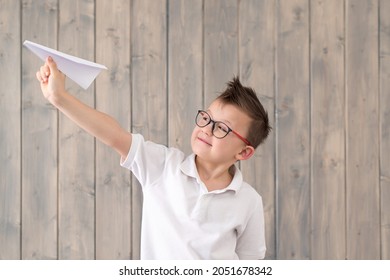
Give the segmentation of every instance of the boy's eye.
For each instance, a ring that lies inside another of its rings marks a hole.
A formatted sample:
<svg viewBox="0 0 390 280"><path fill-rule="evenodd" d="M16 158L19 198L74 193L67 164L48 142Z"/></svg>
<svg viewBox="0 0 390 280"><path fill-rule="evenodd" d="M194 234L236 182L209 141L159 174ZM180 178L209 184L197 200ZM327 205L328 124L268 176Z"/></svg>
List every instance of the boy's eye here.
<svg viewBox="0 0 390 280"><path fill-rule="evenodd" d="M205 113L201 113L201 116L204 121L208 121L209 120L209 116Z"/></svg>
<svg viewBox="0 0 390 280"><path fill-rule="evenodd" d="M227 134L229 131L229 129L223 124L219 123L217 126L217 128L219 131Z"/></svg>

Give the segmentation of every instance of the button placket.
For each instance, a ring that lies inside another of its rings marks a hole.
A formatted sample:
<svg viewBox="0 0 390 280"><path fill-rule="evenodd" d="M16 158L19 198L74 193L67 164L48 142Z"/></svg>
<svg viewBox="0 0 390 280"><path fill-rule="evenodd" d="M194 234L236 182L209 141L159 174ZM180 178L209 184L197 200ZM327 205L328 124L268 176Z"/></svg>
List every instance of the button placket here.
<svg viewBox="0 0 390 280"><path fill-rule="evenodd" d="M196 204L193 211L192 212L192 218L196 220L204 220L206 217L207 212L209 207L208 207L213 194L207 193L201 195L196 203Z"/></svg>

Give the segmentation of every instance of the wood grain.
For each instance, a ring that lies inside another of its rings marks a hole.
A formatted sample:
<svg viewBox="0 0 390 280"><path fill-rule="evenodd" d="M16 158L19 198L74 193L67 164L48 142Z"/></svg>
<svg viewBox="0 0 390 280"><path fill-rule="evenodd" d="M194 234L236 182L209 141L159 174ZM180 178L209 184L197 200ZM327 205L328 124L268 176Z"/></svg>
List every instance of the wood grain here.
<svg viewBox="0 0 390 280"><path fill-rule="evenodd" d="M312 259L346 259L346 248L345 199L345 121L345 101L344 46L344 7L341 1L334 0L330 1L311 1L311 53L310 57L311 81L311 184Z"/></svg>
<svg viewBox="0 0 390 280"><path fill-rule="evenodd" d="M379 59L376 53L378 49L378 1L357 1L346 1L346 20L347 24L346 33L346 104L347 108L346 183L347 255L347 259L380 259L380 219L379 180L378 176L379 172L379 136L378 129L379 125L378 90L378 63Z"/></svg>
<svg viewBox="0 0 390 280"><path fill-rule="evenodd" d="M166 1L140 0L136 0L132 2L131 11L131 16L132 20L131 29L131 69L132 113L132 131L135 133L141 133L147 140L166 145L168 140L167 125L167 42L167 18ZM134 178L132 192L132 258L139 259L140 230L142 202L142 194L138 183Z"/></svg>
<svg viewBox="0 0 390 280"><path fill-rule="evenodd" d="M21 246L20 242L21 228L21 159L21 110L20 106L21 98L21 93L20 82L21 78L20 25L21 21L20 16L20 5L15 5L14 1L10 0L0 0L0 7L0 89L0 187L0 259L19 259Z"/></svg>
<svg viewBox="0 0 390 280"><path fill-rule="evenodd" d="M57 242L58 215L57 210L58 205L57 200L58 165L57 146L57 124L58 120L57 111L43 98L35 73L43 63L27 50L23 48L22 59L22 134L21 138L22 148L22 170L21 174L22 182L22 230L21 235L22 259L58 259ZM39 2L24 0L22 4L22 39L36 42L52 48L57 48L58 2L53 0L39 1Z"/></svg>
<svg viewBox="0 0 390 280"><path fill-rule="evenodd" d="M380 152L379 156L380 160L380 193L381 207L380 211L381 215L381 259L390 259L390 203L389 205L390 197L390 124L389 120L390 116L390 36L390 2L382 0L379 2L380 20L380 31L379 62L380 66L379 70L380 84L379 83L380 91L379 101L380 119Z"/></svg>
<svg viewBox="0 0 390 280"><path fill-rule="evenodd" d="M95 244L94 240L95 232L95 154L94 139L64 115L60 113L59 124L59 228L59 244L58 253L60 259L93 259L95 255ZM79 0L75 1L59 1L60 16L59 21L59 50L88 60L94 60L94 8L94 1L88 0ZM80 100L90 106L94 107L94 85L84 90L68 78L67 83L67 90Z"/></svg>
<svg viewBox="0 0 390 280"><path fill-rule="evenodd" d="M275 215L276 210L275 189L275 165L276 161L275 152L275 136L274 132L276 131L274 114L275 102L275 89L274 84L275 62L275 42L274 38L275 30L275 1L261 0L263 1L252 0L250 1L241 1L239 7L239 71L240 79L244 86L252 87L256 91L260 101L264 107L268 112L270 124L274 127L265 143L258 147L255 154L250 160L241 162L241 168L245 180L257 190L263 198L267 249L266 254L267 259L276 259L276 238Z"/></svg>
<svg viewBox="0 0 390 280"><path fill-rule="evenodd" d="M299 0L292 1L279 1L277 8L276 77L277 88L276 97L277 119L277 175L278 179L277 192L278 205L277 218L277 258L284 259L310 259L310 242L308 238L310 234L310 132L309 57L309 9L307 1Z"/></svg>
<svg viewBox="0 0 390 280"><path fill-rule="evenodd" d="M234 0L211 0L204 2L204 108L207 109L210 104L226 87L226 83L238 74L238 2Z"/></svg>
<svg viewBox="0 0 390 280"><path fill-rule="evenodd" d="M195 1L175 0L169 2L169 17L168 60L169 70L168 74L169 110L168 122L169 132L169 146L174 146L182 150L187 154L191 153L190 139L195 123L195 116L198 109L202 109L203 105L202 94L202 64L203 60L202 53L203 42L202 7L202 1L197 0Z"/></svg>
<svg viewBox="0 0 390 280"><path fill-rule="evenodd" d="M106 113L115 118L123 128L130 130L131 105L130 84L130 16L130 2L126 0L118 0L112 1L98 0L96 4L96 61L105 65L110 69L101 73L96 82L96 105L97 109ZM96 147L96 259L131 259L131 205L130 172L119 166L119 156L113 150L98 141Z"/></svg>

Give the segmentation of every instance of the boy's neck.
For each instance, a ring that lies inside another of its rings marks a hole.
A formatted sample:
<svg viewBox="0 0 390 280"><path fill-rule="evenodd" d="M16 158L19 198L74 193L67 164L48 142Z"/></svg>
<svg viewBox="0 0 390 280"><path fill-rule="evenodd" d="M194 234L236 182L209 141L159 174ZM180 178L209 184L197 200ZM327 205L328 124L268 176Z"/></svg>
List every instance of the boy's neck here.
<svg viewBox="0 0 390 280"><path fill-rule="evenodd" d="M234 174L232 174L231 169L232 165L217 165L203 161L196 156L195 161L198 173L200 178L207 188L209 192L216 190L220 190L226 188L231 182L233 178Z"/></svg>

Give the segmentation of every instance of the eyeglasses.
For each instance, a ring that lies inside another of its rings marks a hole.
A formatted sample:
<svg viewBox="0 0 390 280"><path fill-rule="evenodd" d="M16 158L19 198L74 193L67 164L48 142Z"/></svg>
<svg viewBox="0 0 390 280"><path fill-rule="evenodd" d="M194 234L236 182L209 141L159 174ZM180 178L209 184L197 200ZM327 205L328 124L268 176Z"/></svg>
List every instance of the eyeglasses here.
<svg viewBox="0 0 390 280"><path fill-rule="evenodd" d="M212 120L210 116L207 112L202 110L198 110L195 121L197 126L201 127L201 128L205 127L211 123L212 123L212 133L216 138L221 139L225 137L231 132L232 132L247 145L249 146L251 145L249 141L233 130L228 126L224 123L220 121L216 121Z"/></svg>

